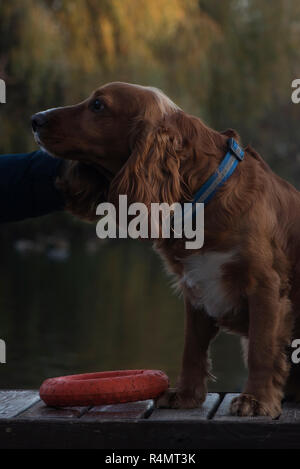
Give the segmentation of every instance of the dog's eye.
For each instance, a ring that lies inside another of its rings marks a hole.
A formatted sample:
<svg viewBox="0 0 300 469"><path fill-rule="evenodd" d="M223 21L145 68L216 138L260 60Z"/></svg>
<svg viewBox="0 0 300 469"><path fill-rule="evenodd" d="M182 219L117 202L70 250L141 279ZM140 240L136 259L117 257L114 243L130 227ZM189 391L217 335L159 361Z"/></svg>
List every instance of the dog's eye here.
<svg viewBox="0 0 300 469"><path fill-rule="evenodd" d="M92 102L91 109L95 112L100 112L104 110L105 108L105 104L100 99L96 99Z"/></svg>

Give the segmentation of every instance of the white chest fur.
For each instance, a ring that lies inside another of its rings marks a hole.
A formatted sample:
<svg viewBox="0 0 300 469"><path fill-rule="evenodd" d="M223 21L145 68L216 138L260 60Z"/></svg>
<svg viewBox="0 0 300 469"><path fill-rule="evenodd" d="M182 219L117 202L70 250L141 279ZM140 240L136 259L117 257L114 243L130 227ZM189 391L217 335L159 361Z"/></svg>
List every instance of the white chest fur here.
<svg viewBox="0 0 300 469"><path fill-rule="evenodd" d="M223 266L232 261L235 252L231 251L227 252L211 252L194 255L183 260L184 268L184 275L180 281L189 288L190 296L190 300L195 307L203 307L209 315L215 318L219 317L225 313L230 311L234 306L224 287L222 279L223 275Z"/></svg>

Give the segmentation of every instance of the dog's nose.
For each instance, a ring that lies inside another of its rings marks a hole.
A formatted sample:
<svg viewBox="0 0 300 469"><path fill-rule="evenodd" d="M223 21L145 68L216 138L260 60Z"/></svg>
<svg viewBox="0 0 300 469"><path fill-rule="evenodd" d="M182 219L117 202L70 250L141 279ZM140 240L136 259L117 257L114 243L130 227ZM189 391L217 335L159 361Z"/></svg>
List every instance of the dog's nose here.
<svg viewBox="0 0 300 469"><path fill-rule="evenodd" d="M38 128L46 124L47 120L45 114L46 113L41 112L40 113L34 114L31 119L32 127L32 128L34 132L38 130Z"/></svg>

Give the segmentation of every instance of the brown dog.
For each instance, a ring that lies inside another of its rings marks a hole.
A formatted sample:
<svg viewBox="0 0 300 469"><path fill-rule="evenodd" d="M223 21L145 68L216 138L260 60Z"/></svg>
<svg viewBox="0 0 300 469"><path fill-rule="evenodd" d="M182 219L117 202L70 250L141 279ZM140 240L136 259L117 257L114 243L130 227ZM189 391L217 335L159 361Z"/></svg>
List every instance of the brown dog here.
<svg viewBox="0 0 300 469"><path fill-rule="evenodd" d="M295 365L291 371L288 349L293 337L299 337L300 281L300 194L289 184L275 175L259 155L249 145L245 150L245 157L228 180L217 192L205 209L205 240L203 249L194 251L185 249L183 239L158 239L154 245L165 260L169 269L176 277L184 296L186 315L185 344L181 372L176 390L171 390L160 399L157 405L178 408L198 407L206 397L206 381L209 374L208 348L211 341L222 327L241 335L247 345L248 379L244 392L232 402L231 413L242 416L257 415L278 416L284 391L299 397L298 370ZM226 153L228 137L240 138L232 129L221 133L206 127L201 120L185 113L160 91L152 88L122 83L112 83L98 89L85 101L75 106L55 109L33 115L32 124L36 139L48 152L56 156L78 161L66 164L64 174L58 183L65 193L68 209L82 218L95 219L95 206L104 199L116 201L118 194L127 194L129 202L142 202L149 206L151 202L183 203L191 200L196 192L217 168Z"/></svg>

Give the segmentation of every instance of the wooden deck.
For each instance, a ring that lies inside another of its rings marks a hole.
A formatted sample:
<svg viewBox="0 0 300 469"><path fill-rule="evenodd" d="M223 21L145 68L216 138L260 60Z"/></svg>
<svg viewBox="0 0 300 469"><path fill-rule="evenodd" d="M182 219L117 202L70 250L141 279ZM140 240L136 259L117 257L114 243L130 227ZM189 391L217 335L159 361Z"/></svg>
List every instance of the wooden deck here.
<svg viewBox="0 0 300 469"><path fill-rule="evenodd" d="M133 403L92 407L80 407L59 409L46 407L40 399L37 391L19 390L1 390L0 395L0 448L87 448L118 449L192 449L217 448L300 448L300 405L285 403L281 417L276 420L261 417L249 418L237 418L229 415L229 403L235 394L209 394L202 408L190 410L174 410L154 409L152 400Z"/></svg>

